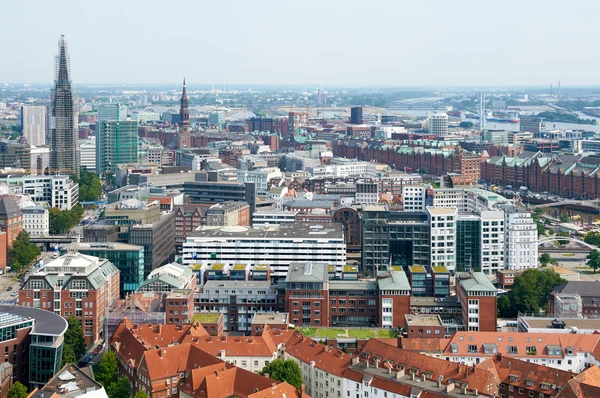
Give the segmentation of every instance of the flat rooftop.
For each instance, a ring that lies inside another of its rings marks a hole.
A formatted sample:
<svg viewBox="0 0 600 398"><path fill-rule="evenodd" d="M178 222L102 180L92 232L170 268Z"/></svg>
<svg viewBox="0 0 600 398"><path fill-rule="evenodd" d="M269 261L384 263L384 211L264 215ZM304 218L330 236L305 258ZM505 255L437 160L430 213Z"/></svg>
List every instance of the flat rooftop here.
<svg viewBox="0 0 600 398"><path fill-rule="evenodd" d="M261 289L270 290L271 286L271 281L245 281L225 280L221 281L215 280L209 280L204 284L204 289L232 288L259 288Z"/></svg>
<svg viewBox="0 0 600 398"><path fill-rule="evenodd" d="M17 306L12 307L10 306L0 306L0 313L7 313L17 315L26 318L35 319L35 324L33 329L33 333L37 334L58 336L64 334L67 328L67 321L62 317L52 312L44 310L27 307Z"/></svg>
<svg viewBox="0 0 600 398"><path fill-rule="evenodd" d="M458 211L457 208L434 207L432 207L428 206L427 209L430 214L435 215L452 215L457 214Z"/></svg>
<svg viewBox="0 0 600 398"><path fill-rule="evenodd" d="M579 329L592 330L600 330L600 319L559 319L565 323L565 329L561 329L568 333L573 326ZM555 318L545 318L525 317L520 318L531 328L538 329L553 329L552 325L551 321ZM555 330L561 330L559 329L554 329Z"/></svg>
<svg viewBox="0 0 600 398"><path fill-rule="evenodd" d="M197 321L201 323L217 323L221 315L221 313L197 313L193 316L192 321Z"/></svg>
<svg viewBox="0 0 600 398"><path fill-rule="evenodd" d="M288 325L288 313L270 314L264 314L256 313L253 318L252 324L283 324Z"/></svg>
<svg viewBox="0 0 600 398"><path fill-rule="evenodd" d="M432 316L430 315L416 315L406 314L405 318L407 326L444 326L439 315Z"/></svg>
<svg viewBox="0 0 600 398"><path fill-rule="evenodd" d="M317 224L291 223L287 224L259 227L228 226L224 227L207 227L205 226L188 233L188 238L198 237L199 238L229 238L254 240L258 239L271 240L274 238L289 239L334 239L343 241L343 234L341 224L331 224L329 225Z"/></svg>

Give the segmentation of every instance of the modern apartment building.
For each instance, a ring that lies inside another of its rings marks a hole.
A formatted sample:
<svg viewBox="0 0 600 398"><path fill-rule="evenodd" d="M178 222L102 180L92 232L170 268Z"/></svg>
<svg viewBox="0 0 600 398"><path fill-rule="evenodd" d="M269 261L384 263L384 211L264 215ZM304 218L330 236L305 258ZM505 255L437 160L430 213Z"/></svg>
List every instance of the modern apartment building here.
<svg viewBox="0 0 600 398"><path fill-rule="evenodd" d="M247 202L250 206L250 212L253 213L256 205L256 185L253 183L248 183L229 181L193 181L191 182L184 182L184 192L189 197L192 204L214 204L229 201L238 201Z"/></svg>
<svg viewBox="0 0 600 398"><path fill-rule="evenodd" d="M151 271L169 262L174 261L175 251L175 214L171 212L161 214L160 218L152 223L131 225L129 232L129 244L144 246L144 275L149 275Z"/></svg>
<svg viewBox="0 0 600 398"><path fill-rule="evenodd" d="M52 312L65 318L73 316L81 320L86 346L103 337L103 326L106 314L113 301L119 298L119 270L108 260L79 253L69 253L51 261L43 268L27 277L23 286L19 292L19 305L24 307L40 309Z"/></svg>
<svg viewBox="0 0 600 398"><path fill-rule="evenodd" d="M505 268L509 270L521 270L531 268L537 268L538 264L538 232L536 223L533 220L530 212L520 209L513 205L503 205L499 207L504 211L504 254Z"/></svg>
<svg viewBox="0 0 600 398"><path fill-rule="evenodd" d="M269 188L268 184L271 179L276 178L282 178L283 174L278 167L271 167L269 168L261 168L254 170L236 170L237 181L245 183L254 183L256 187L256 191L257 195L262 196L266 196Z"/></svg>
<svg viewBox="0 0 600 398"><path fill-rule="evenodd" d="M428 120L428 125L429 133L436 136L448 136L448 115L444 113L440 113L436 114L430 116Z"/></svg>
<svg viewBox="0 0 600 398"><path fill-rule="evenodd" d="M29 202L20 208L23 214L24 228L29 234L31 236L49 236L49 212L47 208L36 204L32 202Z"/></svg>
<svg viewBox="0 0 600 398"><path fill-rule="evenodd" d="M269 265L271 270L271 276L278 280L286 277L290 262L309 262L333 265L340 273L346 262L346 246L341 225L335 224L325 226L321 225L293 223L289 225L285 224L274 226L253 228L240 226L226 227L208 227L189 233L183 245L183 264L194 267L204 264L233 264L244 263Z"/></svg>
<svg viewBox="0 0 600 398"><path fill-rule="evenodd" d="M431 246L430 257L431 265L435 267L439 266L444 267L453 272L456 268L456 238L458 210L455 208L427 207L427 212L429 216L430 228Z"/></svg>
<svg viewBox="0 0 600 398"><path fill-rule="evenodd" d="M426 196L428 187L421 185L404 185L402 188L402 198L403 202L404 210L409 212L416 211L421 212L425 211L426 203Z"/></svg>
<svg viewBox="0 0 600 398"><path fill-rule="evenodd" d="M467 331L476 332L478 331L487 332L497 331L497 290L491 282L486 274L479 272L458 272L456 275L456 294L462 306L462 319Z"/></svg>

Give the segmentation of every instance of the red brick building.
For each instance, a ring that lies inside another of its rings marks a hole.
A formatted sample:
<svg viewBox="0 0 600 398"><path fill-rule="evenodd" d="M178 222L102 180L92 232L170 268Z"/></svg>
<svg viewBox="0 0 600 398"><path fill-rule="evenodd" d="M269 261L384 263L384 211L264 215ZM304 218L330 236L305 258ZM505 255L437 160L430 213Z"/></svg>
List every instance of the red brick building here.
<svg viewBox="0 0 600 398"><path fill-rule="evenodd" d="M109 307L113 301L119 299L119 289L120 271L108 260L76 253L70 253L49 262L42 270L28 276L23 286L19 292L19 305L27 307L42 309L60 314L66 319L73 316L81 321L86 346L91 344L103 337L103 321Z"/></svg>
<svg viewBox="0 0 600 398"><path fill-rule="evenodd" d="M495 332L497 329L497 290L490 281L486 274L479 272L456 272L456 293L461 304L462 310L462 321L467 331L482 331Z"/></svg>
<svg viewBox="0 0 600 398"><path fill-rule="evenodd" d="M165 319L167 324L186 324L190 323L194 315L194 306L193 289L175 289L165 297Z"/></svg>
<svg viewBox="0 0 600 398"><path fill-rule="evenodd" d="M23 215L16 200L11 197L4 197L0 199L0 231L6 232L6 250L10 249L14 241L18 235L24 228L24 222Z"/></svg>
<svg viewBox="0 0 600 398"><path fill-rule="evenodd" d="M188 233L193 231L201 225L205 225L207 219L205 219L207 210L213 205L208 204L206 205L178 205L174 207L175 217L175 243L177 251L181 251L182 245L186 238Z"/></svg>

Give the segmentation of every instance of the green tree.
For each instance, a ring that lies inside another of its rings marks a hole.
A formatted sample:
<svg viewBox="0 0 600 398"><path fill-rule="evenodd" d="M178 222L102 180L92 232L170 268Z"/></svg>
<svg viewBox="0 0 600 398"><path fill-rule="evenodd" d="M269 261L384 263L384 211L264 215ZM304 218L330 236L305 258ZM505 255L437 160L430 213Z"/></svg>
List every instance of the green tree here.
<svg viewBox="0 0 600 398"><path fill-rule="evenodd" d="M536 221L537 230L538 232L538 236L542 236L546 234L546 229L541 221Z"/></svg>
<svg viewBox="0 0 600 398"><path fill-rule="evenodd" d="M558 237L568 237L570 236L568 232L560 231L555 235ZM557 240L558 244L562 246L566 245L569 241L565 240Z"/></svg>
<svg viewBox="0 0 600 398"><path fill-rule="evenodd" d="M594 249L588 254L587 259L587 265L594 270L594 273L596 273L597 269L600 268L600 252L596 249Z"/></svg>
<svg viewBox="0 0 600 398"><path fill-rule="evenodd" d="M120 377L117 381L110 384L107 388L107 395L111 398L130 398L130 385L129 380L125 377Z"/></svg>
<svg viewBox="0 0 600 398"><path fill-rule="evenodd" d="M68 327L64 337L65 346L71 346L76 359L79 358L85 353L86 349L84 341L83 332L81 324L81 321L74 317L75 316L71 316L67 319Z"/></svg>
<svg viewBox="0 0 600 398"><path fill-rule="evenodd" d="M28 392L26 387L21 383L17 381L12 385L8 391L7 396L9 398L25 398L28 396Z"/></svg>
<svg viewBox="0 0 600 398"><path fill-rule="evenodd" d="M499 314L501 317L510 318L514 317L514 311L511 305L508 295L504 294L503 294L498 297L497 301L497 305Z"/></svg>
<svg viewBox="0 0 600 398"><path fill-rule="evenodd" d="M560 215L560 222L562 223L566 223L570 222L571 218L570 217L567 213L564 213Z"/></svg>
<svg viewBox="0 0 600 398"><path fill-rule="evenodd" d="M537 269L530 269L526 270L520 275L515 278L512 290L509 294L511 306L515 311L526 313L536 313L546 306L548 298L552 290L557 286L566 282L552 268L543 270Z"/></svg>
<svg viewBox="0 0 600 398"><path fill-rule="evenodd" d="M597 246L600 246L600 231L591 231L586 234L584 238L584 241L589 244Z"/></svg>
<svg viewBox="0 0 600 398"><path fill-rule="evenodd" d="M109 385L112 383L117 382L117 373L118 367L116 354L109 350L102 357L101 361L95 366L94 371L95 380L104 385Z"/></svg>
<svg viewBox="0 0 600 398"><path fill-rule="evenodd" d="M428 172L427 168L423 167L421 167L418 169L418 173L422 175L427 174Z"/></svg>
<svg viewBox="0 0 600 398"><path fill-rule="evenodd" d="M79 205L75 205L71 210L61 210L57 208L50 208L49 213L49 229L51 235L56 234L63 234L69 231L69 229L78 224L81 220L84 213L83 207Z"/></svg>
<svg viewBox="0 0 600 398"><path fill-rule="evenodd" d="M63 367L67 364L72 363L77 363L77 358L74 351L72 346L66 344L63 348L61 363L61 367Z"/></svg>
<svg viewBox="0 0 600 398"><path fill-rule="evenodd" d="M548 253L544 253L540 256L539 261L543 268L544 267L545 267L552 262L553 259L551 257Z"/></svg>
<svg viewBox="0 0 600 398"><path fill-rule="evenodd" d="M270 378L279 381L288 383L297 388L301 388L302 382L302 377L300 368L297 363L292 360L288 360L276 359L264 367L258 374L264 375L268 374Z"/></svg>
<svg viewBox="0 0 600 398"><path fill-rule="evenodd" d="M145 392L141 391L137 391L133 396L133 398L148 398L148 396Z"/></svg>
<svg viewBox="0 0 600 398"><path fill-rule="evenodd" d="M8 260L11 265L12 270L16 272L20 271L22 267L31 264L40 255L41 251L35 244L31 243L29 234L23 230L16 237L11 249L8 254Z"/></svg>
<svg viewBox="0 0 600 398"><path fill-rule="evenodd" d="M473 128L474 124L473 122L467 121L463 121L458 125L462 128L467 129Z"/></svg>
<svg viewBox="0 0 600 398"><path fill-rule="evenodd" d="M102 186L101 181L98 176L94 173L84 169L81 173L79 181L79 201L95 201L99 200L102 194Z"/></svg>

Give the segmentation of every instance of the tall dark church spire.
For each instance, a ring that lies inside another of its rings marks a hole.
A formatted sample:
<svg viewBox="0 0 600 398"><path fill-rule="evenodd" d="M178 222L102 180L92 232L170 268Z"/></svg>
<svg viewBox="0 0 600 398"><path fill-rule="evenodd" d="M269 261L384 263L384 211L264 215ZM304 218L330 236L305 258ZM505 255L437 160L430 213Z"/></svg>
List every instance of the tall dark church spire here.
<svg viewBox="0 0 600 398"><path fill-rule="evenodd" d="M179 148L189 148L191 144L190 128L189 111L189 101L187 95L185 76L183 82L183 89L180 104L180 118L179 125L180 123L178 144Z"/></svg>
<svg viewBox="0 0 600 398"><path fill-rule="evenodd" d="M50 152L50 174L74 174L79 175L80 164L77 123L77 111L75 97L71 87L69 60L67 46L63 34L59 41L59 51L55 63L55 76L54 87L52 91L51 116L50 132L49 136Z"/></svg>

